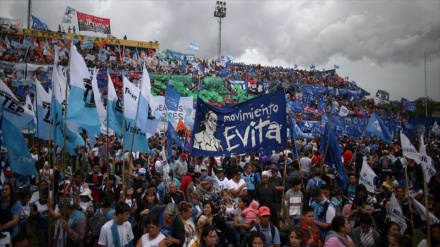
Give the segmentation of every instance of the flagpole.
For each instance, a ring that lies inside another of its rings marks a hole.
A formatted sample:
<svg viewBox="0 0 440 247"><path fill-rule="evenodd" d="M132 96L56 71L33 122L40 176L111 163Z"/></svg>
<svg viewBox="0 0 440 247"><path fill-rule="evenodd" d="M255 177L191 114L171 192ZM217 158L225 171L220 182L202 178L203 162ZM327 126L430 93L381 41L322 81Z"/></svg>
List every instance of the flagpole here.
<svg viewBox="0 0 440 247"><path fill-rule="evenodd" d="M426 52L425 50L424 54L425 76L425 117L428 117L428 105L427 88L427 78L426 61Z"/></svg>
<svg viewBox="0 0 440 247"><path fill-rule="evenodd" d="M107 121L106 121L107 139L107 155L106 153L107 161L107 172L109 177L111 174L111 169L109 155L110 154L109 149L109 134L108 117L108 101L109 103L108 94L109 94L108 85L109 81L112 83L110 76L110 75L108 72L108 67L107 70L107 74L108 78L107 83L107 94L106 111L106 117ZM115 136L116 138L116 135Z"/></svg>
<svg viewBox="0 0 440 247"><path fill-rule="evenodd" d="M429 214L430 214L429 209L428 199L428 195L427 190L428 192L426 177L424 170L423 172L423 176L424 192L425 202L427 227L427 242L429 247L431 247L431 235L430 237L431 231L431 226Z"/></svg>
<svg viewBox="0 0 440 247"><path fill-rule="evenodd" d="M412 231L412 237L411 235L413 242L413 246L416 246L415 237L414 239L414 234L415 230L414 225L413 213L411 211L413 210L411 200L410 193L408 187L408 177L407 166L409 165L406 165L405 168L405 179L406 184L405 188L407 196L409 207ZM428 214L427 218L429 216Z"/></svg>
<svg viewBox="0 0 440 247"><path fill-rule="evenodd" d="M325 160L329 147L330 142L329 140L330 134L329 125L331 125L331 123L327 123L326 128L328 133L327 134L327 141L326 146L324 150L324 152L321 159L320 166L321 171L323 171Z"/></svg>

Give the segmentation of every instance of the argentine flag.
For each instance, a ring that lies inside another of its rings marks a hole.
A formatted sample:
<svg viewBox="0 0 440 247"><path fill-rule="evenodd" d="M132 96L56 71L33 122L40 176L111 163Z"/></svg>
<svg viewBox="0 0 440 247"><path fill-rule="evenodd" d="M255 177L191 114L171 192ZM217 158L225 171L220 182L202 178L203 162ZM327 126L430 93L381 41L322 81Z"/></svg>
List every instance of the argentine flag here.
<svg viewBox="0 0 440 247"><path fill-rule="evenodd" d="M197 52L199 50L199 46L194 43L190 43L188 47L188 50L193 52Z"/></svg>
<svg viewBox="0 0 440 247"><path fill-rule="evenodd" d="M110 76L107 72L108 81L108 85L107 106L107 121L105 124L109 128L113 130L118 134L122 134L123 111L123 105L122 100L118 98L117 94Z"/></svg>

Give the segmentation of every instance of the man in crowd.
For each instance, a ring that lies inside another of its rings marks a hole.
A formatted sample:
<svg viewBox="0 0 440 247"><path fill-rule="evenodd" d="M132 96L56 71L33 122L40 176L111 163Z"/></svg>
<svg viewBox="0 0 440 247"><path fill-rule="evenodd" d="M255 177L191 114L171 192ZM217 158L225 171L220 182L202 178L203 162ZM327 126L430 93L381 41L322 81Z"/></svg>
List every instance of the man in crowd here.
<svg viewBox="0 0 440 247"><path fill-rule="evenodd" d="M131 209L129 205L124 202L120 202L116 204L115 212L115 219L107 222L102 226L98 242L98 247L129 246L133 246L131 242L133 241L134 237L131 225L128 221L130 214Z"/></svg>
<svg viewBox="0 0 440 247"><path fill-rule="evenodd" d="M244 188L247 187L247 183L242 179L242 173L240 169L238 168L234 168L236 169L233 169L234 174L233 178L228 181L228 186L229 190L231 193L231 199L235 200L237 203L238 199L238 196L244 193Z"/></svg>
<svg viewBox="0 0 440 247"><path fill-rule="evenodd" d="M326 234L331 225L331 223L336 214L336 211L334 206L323 194L320 188L316 186L312 188L310 192L310 196L313 200L312 201L311 206L314 210L315 221L314 222L319 228L319 232L321 239L325 239Z"/></svg>
<svg viewBox="0 0 440 247"><path fill-rule="evenodd" d="M263 233L265 237L265 246L278 247L280 247L281 243L279 232L277 227L272 224L269 219L271 215L271 212L269 208L265 206L261 206L258 210L258 215L259 223L250 230L253 231L258 231Z"/></svg>
<svg viewBox="0 0 440 247"><path fill-rule="evenodd" d="M177 189L177 185L175 182L171 182L169 185L169 192L166 193L163 200L164 204L173 203L177 204L178 206L181 201L185 201L185 197L182 191L181 191Z"/></svg>
<svg viewBox="0 0 440 247"><path fill-rule="evenodd" d="M100 194L102 190L103 182L103 176L100 171L100 164L96 162L93 166L93 171L88 174L87 175L85 181L88 185L92 193L93 202L94 204L99 206L100 200Z"/></svg>

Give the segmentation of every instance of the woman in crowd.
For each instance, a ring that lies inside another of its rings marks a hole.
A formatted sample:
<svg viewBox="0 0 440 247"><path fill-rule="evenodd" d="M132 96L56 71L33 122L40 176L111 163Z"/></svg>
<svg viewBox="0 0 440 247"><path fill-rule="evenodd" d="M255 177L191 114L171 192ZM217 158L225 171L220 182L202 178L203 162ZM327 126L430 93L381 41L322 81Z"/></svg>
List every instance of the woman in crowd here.
<svg viewBox="0 0 440 247"><path fill-rule="evenodd" d="M202 233L204 228L208 223L207 224L208 219L205 215L201 215L198 220L196 227L196 232L195 236L191 239L187 245L187 247L200 247L201 245Z"/></svg>
<svg viewBox="0 0 440 247"><path fill-rule="evenodd" d="M53 179L53 169L50 168L50 165L48 161L45 161L45 162L42 169L41 168L39 172L40 178L40 180L44 180L49 184L49 188L51 188L51 182Z"/></svg>
<svg viewBox="0 0 440 247"><path fill-rule="evenodd" d="M185 239L186 237L185 245L189 243L189 242L195 235L195 225L191 217L192 213L192 207L190 203L183 201L181 201L179 207L179 212L185 228Z"/></svg>
<svg viewBox="0 0 440 247"><path fill-rule="evenodd" d="M238 202L236 210L234 213L234 227L238 230L239 234L240 239L242 239L247 235L249 230L253 227L253 225L247 224L245 223L245 219L241 214L242 210L244 210L247 206L245 205L249 205L251 201L250 197L247 195L242 195L238 196Z"/></svg>
<svg viewBox="0 0 440 247"><path fill-rule="evenodd" d="M137 243L136 247L153 247L151 246L160 247L165 247L167 246L164 240L165 238L165 234L164 236L161 232L160 224L157 218L151 217L147 223L147 226L148 232L141 237Z"/></svg>
<svg viewBox="0 0 440 247"><path fill-rule="evenodd" d="M325 242L324 247L340 247L344 246L349 247L355 247L355 245L351 239L348 235L350 233L351 229L350 223L348 221L344 216L335 216L332 221L331 224L331 229L327 234L325 238Z"/></svg>
<svg viewBox="0 0 440 247"><path fill-rule="evenodd" d="M85 189L83 193L80 194L79 203L79 208L81 212L83 212L86 218L91 218L94 214L94 208L92 194L90 193L92 193L90 189Z"/></svg>
<svg viewBox="0 0 440 247"><path fill-rule="evenodd" d="M196 191L194 191L191 195L191 200L192 212L191 217L194 223L197 223L197 219L203 214L203 206L201 202L201 201L203 197L202 193L198 190Z"/></svg>
<svg viewBox="0 0 440 247"><path fill-rule="evenodd" d="M418 245L417 247L429 247L427 246L434 247L440 247L440 223L434 223L436 224L432 224L430 230L430 244L429 244L427 239L423 239Z"/></svg>
<svg viewBox="0 0 440 247"><path fill-rule="evenodd" d="M389 221L384 224L383 232L382 230L380 241L380 246L388 246L390 242L391 235L396 234L394 233L399 233L400 229L400 228L397 223L392 221Z"/></svg>
<svg viewBox="0 0 440 247"><path fill-rule="evenodd" d="M234 213L237 207L237 203L233 200L231 199L231 195L229 190L228 189L224 189L222 190L221 191L221 195L222 199L220 203L220 208L221 212L220 215L227 225L229 229L229 231L233 236L237 236L238 235L238 231L237 230L234 226ZM236 244L239 244L240 239L236 237Z"/></svg>
<svg viewBox="0 0 440 247"><path fill-rule="evenodd" d="M389 238L389 247L411 247L412 245L412 240L409 236L400 234L401 233L393 233L395 234L391 234Z"/></svg>
<svg viewBox="0 0 440 247"><path fill-rule="evenodd" d="M303 244L303 235L302 230L300 227L296 226L292 226L289 231L288 235L287 244L283 247L302 247L307 246ZM316 243L315 246L317 246ZM309 246L311 245L306 245Z"/></svg>
<svg viewBox="0 0 440 247"><path fill-rule="evenodd" d="M199 172L195 172L193 176L193 181L188 185L187 190L187 196L188 198L192 198L192 193L197 190L202 191L203 191L201 184L201 173Z"/></svg>
<svg viewBox="0 0 440 247"><path fill-rule="evenodd" d="M223 236L219 236L222 241L226 241L226 240L230 243L234 243L235 239L235 236L232 236L229 232L228 226L227 225L222 219L219 214L215 213L215 208L213 202L209 200L205 200L203 203L203 215L207 216L208 220L207 221L209 225L212 225L216 227L221 232ZM222 237L226 237L226 239L223 239Z"/></svg>
<svg viewBox="0 0 440 247"><path fill-rule="evenodd" d="M148 214L149 210L155 206L156 205L160 204L160 202L158 198L156 188L150 188L148 189L147 189L138 206L135 213L135 220L139 222L143 216Z"/></svg>
<svg viewBox="0 0 440 247"><path fill-rule="evenodd" d="M216 227L212 225L207 225L203 230L202 235L201 246L204 247L215 247L219 240L218 232Z"/></svg>
<svg viewBox="0 0 440 247"><path fill-rule="evenodd" d="M32 232L37 236L35 244L39 246L47 246L48 242L48 226L49 222L48 211L48 202L49 192L47 189L41 192L39 200L34 203L31 208L30 220L30 224L36 229Z"/></svg>
<svg viewBox="0 0 440 247"><path fill-rule="evenodd" d="M262 232L256 231L252 231L254 232L251 232L247 242L246 245L248 247L264 247L265 245L266 239L265 241L265 236Z"/></svg>

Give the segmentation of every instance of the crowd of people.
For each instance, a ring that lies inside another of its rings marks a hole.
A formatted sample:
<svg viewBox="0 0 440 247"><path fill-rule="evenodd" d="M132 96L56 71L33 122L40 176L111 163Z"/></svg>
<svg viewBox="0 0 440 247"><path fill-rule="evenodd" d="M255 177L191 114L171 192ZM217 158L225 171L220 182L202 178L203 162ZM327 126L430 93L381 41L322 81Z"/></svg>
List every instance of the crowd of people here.
<svg viewBox="0 0 440 247"><path fill-rule="evenodd" d="M258 154L249 153L227 157L195 157L174 145L171 154L165 154L167 137L157 134L149 139L150 153L134 153L124 150L119 137L102 135L96 138L96 145L87 144L76 149L76 155L69 155L53 143L40 141L29 147L39 173L36 177L10 173L6 152L2 153L6 169L0 209L0 246L186 246L190 247L239 246L350 246L440 246L440 223L435 222L428 228L419 212L412 207L409 198L413 197L423 203L434 216L440 218L440 173L435 174L427 183L426 190L420 165L403 156L399 138L389 145L375 138L355 139L344 137L338 139L344 152L340 154L349 182L345 187L336 182L332 168L324 163L320 136L307 140L290 140L290 145L296 145L299 157L295 160L289 146L286 150L273 150L270 159L264 159ZM329 86L339 88L359 89L355 85L341 78L334 73L234 63L226 64L207 60L181 61L172 57L158 58L159 63L149 63L149 71L160 74L191 75L198 77L217 76L229 80L243 80L254 86L261 82L273 84ZM376 105L372 100L363 98L354 100L344 95L325 94L330 103L325 110L330 111L332 100L346 106L351 114L379 112L396 115L390 108ZM1 58L6 62L51 63L50 51L57 42L51 42L46 54L30 49L27 54L3 52ZM378 174L373 194L359 181L360 169L364 161ZM386 218L393 193L405 217L407 228ZM434 167L439 170L440 146L438 137L425 140L427 153L432 159ZM140 65L114 62L114 68L140 72ZM296 113L296 119L317 120L319 115ZM113 68L108 64L89 59L87 65ZM84 57L100 53L101 48L82 51ZM292 101L299 100L293 91L288 96ZM11 78L3 74L6 84L11 85ZM68 50L64 50L66 58L60 62L67 64ZM250 90L256 96L265 91ZM114 51L114 47L103 48Z"/></svg>

